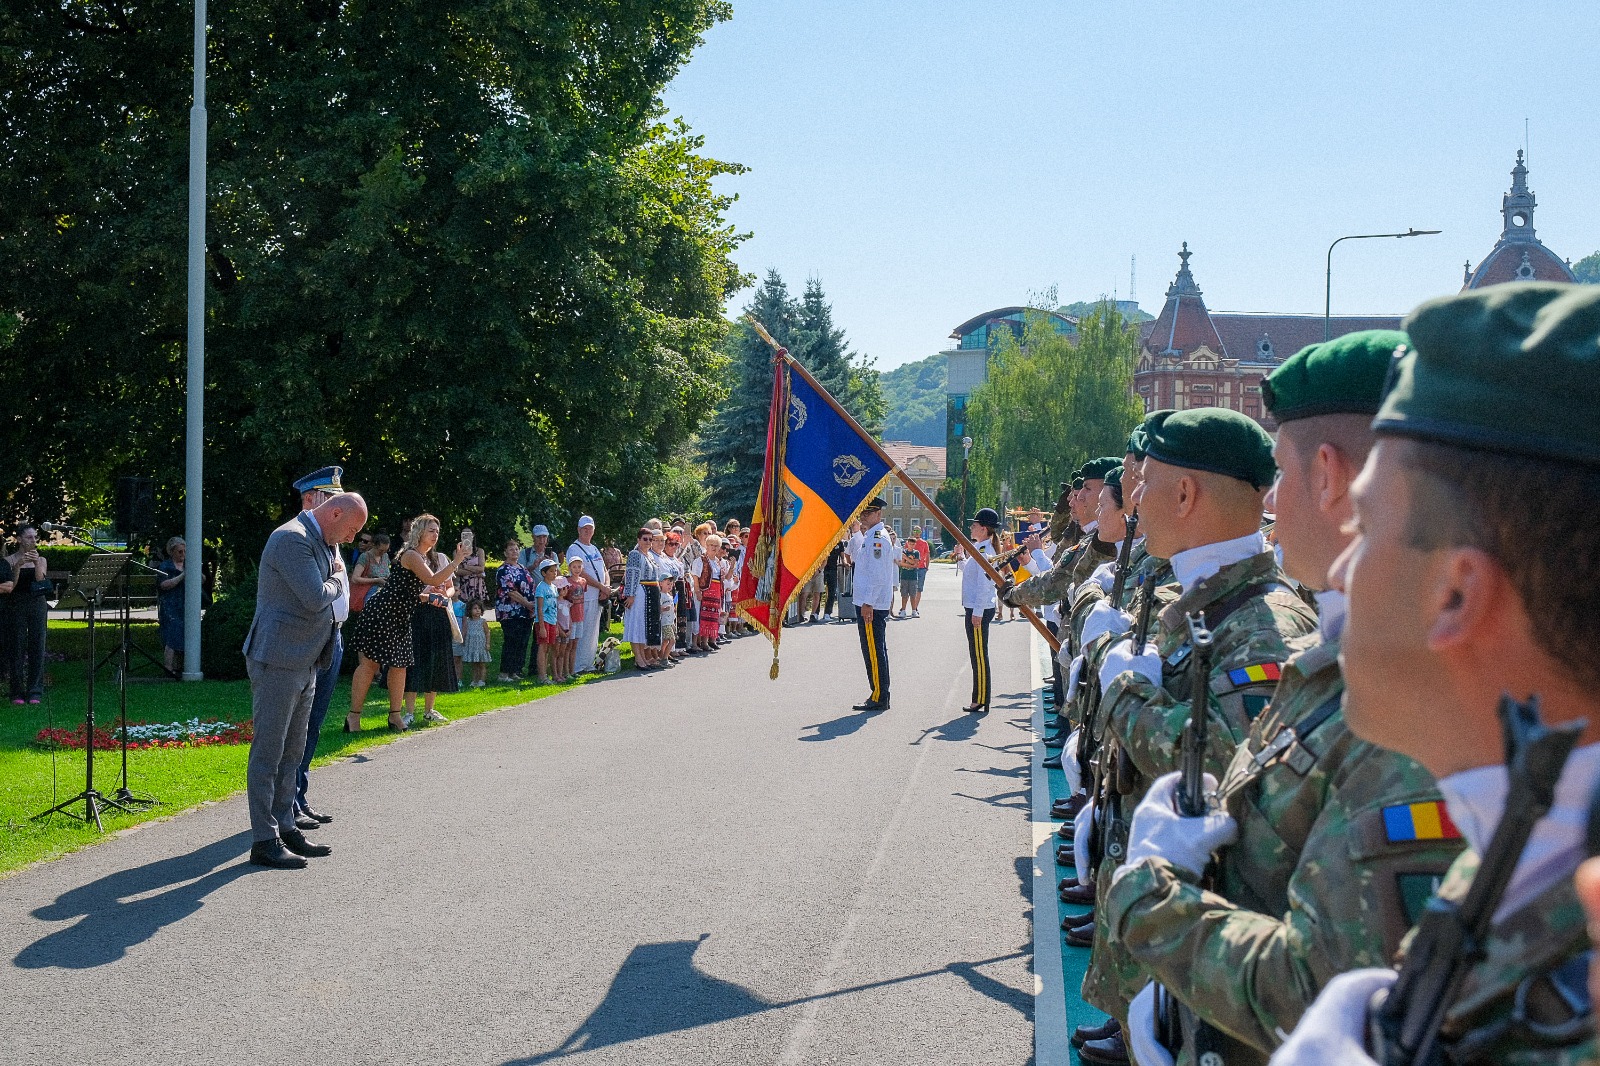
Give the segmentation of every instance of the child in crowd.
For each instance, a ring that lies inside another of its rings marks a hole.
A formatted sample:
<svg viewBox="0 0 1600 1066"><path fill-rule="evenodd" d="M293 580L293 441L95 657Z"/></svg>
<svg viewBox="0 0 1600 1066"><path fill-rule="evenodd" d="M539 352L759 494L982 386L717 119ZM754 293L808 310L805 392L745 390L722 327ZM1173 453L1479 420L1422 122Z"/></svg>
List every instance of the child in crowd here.
<svg viewBox="0 0 1600 1066"><path fill-rule="evenodd" d="M540 684L552 684L552 664L559 638L558 617L559 595L551 583L559 575L559 563L554 559L546 559L540 566L540 579L535 589L536 643L536 668Z"/></svg>
<svg viewBox="0 0 1600 1066"><path fill-rule="evenodd" d="M462 670L465 648L464 624L467 614L467 602L458 597L452 601L450 608L456 619L456 624L453 633L452 650L455 663L455 671L458 679L464 676Z"/></svg>
<svg viewBox="0 0 1600 1066"><path fill-rule="evenodd" d="M584 663L580 671L575 662L579 629L585 621L585 599L589 582L583 575L583 566L575 560L569 564L567 595L571 628L566 634L566 642L563 647L563 655L569 677L592 670L593 663Z"/></svg>
<svg viewBox="0 0 1600 1066"><path fill-rule="evenodd" d="M568 577L560 575L558 568L557 575L551 583L558 597L557 610L557 641L552 650L554 680L558 683L563 683L569 679L571 671L568 655L573 629L571 614L571 582Z"/></svg>
<svg viewBox="0 0 1600 1066"><path fill-rule="evenodd" d="M662 661L669 663L675 662L679 657L674 652L674 646L677 636L676 576L674 570L668 570L660 580L660 622Z"/></svg>
<svg viewBox="0 0 1600 1066"><path fill-rule="evenodd" d="M464 640L464 649L460 659L473 666L473 679L470 687L480 688L485 686L486 667L490 659L490 638L487 618L483 616L484 606L482 601L474 600L466 607L466 616L462 624Z"/></svg>

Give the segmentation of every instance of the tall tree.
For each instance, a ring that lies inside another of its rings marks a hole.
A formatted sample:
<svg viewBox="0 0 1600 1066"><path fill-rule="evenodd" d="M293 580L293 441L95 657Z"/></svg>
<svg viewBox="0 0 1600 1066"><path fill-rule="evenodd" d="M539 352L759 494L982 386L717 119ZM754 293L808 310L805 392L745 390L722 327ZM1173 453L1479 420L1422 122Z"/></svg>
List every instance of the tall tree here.
<svg viewBox="0 0 1600 1066"><path fill-rule="evenodd" d="M710 506L720 516L746 518L753 512L761 480L773 377L772 351L742 318L731 332L724 348L732 367L733 379L728 397L718 409L701 438L701 457L705 463ZM819 279L809 279L803 297L794 299L778 271L770 269L745 309L871 433L880 434L887 408L871 360L850 350L843 330L834 325L831 309Z"/></svg>
<svg viewBox="0 0 1600 1066"><path fill-rule="evenodd" d="M971 456L969 509L997 505L1008 491L1011 504L1051 506L1063 476L1092 456L1121 453L1128 431L1143 415L1142 405L1132 394L1132 380L1138 348L1138 327L1124 320L1111 304L1102 304L1080 320L1076 335L1059 334L1042 314L1029 314L1021 340L1005 331L990 354L987 380L972 392L967 403L968 431L975 441Z"/></svg>
<svg viewBox="0 0 1600 1066"><path fill-rule="evenodd" d="M640 492L720 398L722 304L745 282L728 258L738 242L712 181L742 168L704 157L700 139L663 116L660 91L728 5L720 0L574 6L561 0L395 0L382 4L237 0L215 15L208 44L210 137L206 482L208 530L245 555L292 504L288 480L323 463L339 461L385 523L426 507L447 521L506 529L525 512L557 520L583 508L614 524L630 517ZM0 307L22 323L0 369L0 390L31 398L31 410L0 421L0 449L13 458L7 509L44 518L96 503L119 472L156 475L164 526L177 526L183 482L185 217L190 16L186 6L19 0L0 9ZM42 412L52 413L51 434L37 432Z"/></svg>

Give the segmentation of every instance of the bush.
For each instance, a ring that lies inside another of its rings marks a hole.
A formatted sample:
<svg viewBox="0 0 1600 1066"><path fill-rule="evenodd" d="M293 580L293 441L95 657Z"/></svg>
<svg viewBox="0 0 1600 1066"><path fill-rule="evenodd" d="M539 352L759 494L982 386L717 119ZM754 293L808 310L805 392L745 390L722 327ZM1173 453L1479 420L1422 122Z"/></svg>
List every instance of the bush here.
<svg viewBox="0 0 1600 1066"><path fill-rule="evenodd" d="M45 558L48 570L75 573L81 568L91 554L95 554L95 549L81 545L42 545L39 550Z"/></svg>
<svg viewBox="0 0 1600 1066"><path fill-rule="evenodd" d="M215 600L204 616L202 624L202 670L207 679L236 680L247 677L242 647L252 622L256 603L258 571L252 565L236 582L218 590Z"/></svg>

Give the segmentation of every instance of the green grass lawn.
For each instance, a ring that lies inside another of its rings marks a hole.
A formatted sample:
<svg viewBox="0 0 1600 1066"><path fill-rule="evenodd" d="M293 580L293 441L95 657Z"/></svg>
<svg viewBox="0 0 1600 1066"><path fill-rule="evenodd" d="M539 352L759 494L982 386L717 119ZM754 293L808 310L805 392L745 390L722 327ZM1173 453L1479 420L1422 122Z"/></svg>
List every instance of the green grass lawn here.
<svg viewBox="0 0 1600 1066"><path fill-rule="evenodd" d="M36 746L33 739L46 724L72 729L82 725L86 701L85 663L70 660L48 664L50 682L44 702L37 706L0 705L0 876L104 839L94 826L59 814L34 821L31 816L82 789L85 777L85 751L65 750L52 754ZM104 817L107 833L209 802L244 790L248 745L216 745L202 747L130 751L128 767L130 789L157 797L162 805L129 815L111 809ZM249 681L172 682L138 660L128 687L129 722L168 722L198 718L243 722L250 719ZM341 729L349 704L349 677L341 679L320 738L315 766L393 740L397 735L386 730L387 691L374 686L363 708L363 733L346 735ZM487 665L487 687L440 695L435 706L453 722L495 709L540 699L575 685L503 684L496 681L501 639L498 625L490 624L494 661ZM119 710L115 676L108 665L97 674L95 697L97 726L110 726ZM97 751L94 755L95 786L109 796L121 786L121 751ZM51 623L50 648L81 657L82 623ZM153 627L135 627L135 643L160 654ZM116 630L97 629L102 656ZM627 644L623 644L623 659L632 660Z"/></svg>

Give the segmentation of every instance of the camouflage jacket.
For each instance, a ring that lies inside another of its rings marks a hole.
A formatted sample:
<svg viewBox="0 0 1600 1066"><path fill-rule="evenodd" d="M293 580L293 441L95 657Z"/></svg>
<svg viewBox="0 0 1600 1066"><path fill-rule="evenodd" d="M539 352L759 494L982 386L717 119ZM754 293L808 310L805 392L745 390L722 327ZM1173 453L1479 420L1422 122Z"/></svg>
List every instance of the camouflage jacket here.
<svg viewBox="0 0 1600 1066"><path fill-rule="evenodd" d="M1573 1066L1600 1061L1600 1052L1591 1028L1566 1040L1541 1040L1517 1022L1514 1004L1522 997L1527 1018L1546 1026L1558 1026L1571 1018L1571 1011L1556 993L1557 982L1574 995L1586 992L1590 946L1585 915L1576 898L1571 876L1564 876L1530 902L1494 925L1486 941L1484 957L1470 970L1440 1029L1454 1060L1472 1066L1491 1063L1513 1066ZM1451 866L1437 895L1456 902L1464 898L1478 867L1479 856L1468 849Z"/></svg>
<svg viewBox="0 0 1600 1066"><path fill-rule="evenodd" d="M1061 549L1050 571L1015 586L1007 593L1006 600L1011 605L1037 607L1064 601L1081 578L1078 573L1084 563L1085 556L1096 557L1094 534L1087 534L1075 544Z"/></svg>
<svg viewBox="0 0 1600 1066"><path fill-rule="evenodd" d="M1116 773L1118 748L1128 757L1119 773L1124 817L1129 818L1153 779L1176 768L1183 727L1190 713L1190 652L1185 615L1205 611L1214 638L1208 742L1204 761L1206 770L1221 780L1235 751L1273 695L1281 666L1292 654L1287 641L1316 630L1315 614L1288 587L1271 551L1226 566L1161 609L1152 636L1164 661L1161 685L1129 672L1114 679L1102 698L1098 717L1106 722L1100 753L1102 773ZM1149 978L1145 970L1112 935L1112 926L1104 920L1097 923L1090 968L1084 982L1084 997L1095 1006L1125 1020L1126 1005ZM1102 914L1115 863L1109 857L1098 873L1098 914ZM1243 673L1251 667L1263 667L1271 679L1254 680ZM1117 844L1126 844L1126 821L1112 831Z"/></svg>
<svg viewBox="0 0 1600 1066"><path fill-rule="evenodd" d="M1265 1061L1328 980L1347 969L1384 964L1398 949L1404 935L1464 844L1437 814L1442 800L1426 770L1404 756L1364 743L1350 734L1337 707L1343 691L1336 644L1314 635L1290 643L1303 649L1288 662L1268 710L1255 720L1221 783L1239 827L1239 840L1216 857L1212 891L1202 890L1192 876L1157 858L1121 872L1107 895L1106 917L1116 938L1135 959L1219 1033L1224 1060L1232 1066ZM1308 723L1312 728L1263 769L1255 766L1256 753Z"/></svg>

